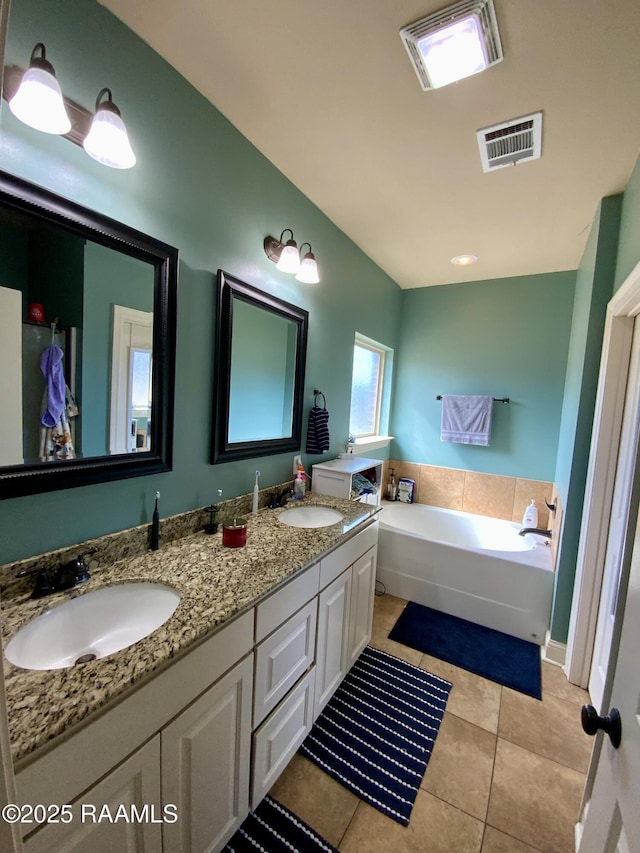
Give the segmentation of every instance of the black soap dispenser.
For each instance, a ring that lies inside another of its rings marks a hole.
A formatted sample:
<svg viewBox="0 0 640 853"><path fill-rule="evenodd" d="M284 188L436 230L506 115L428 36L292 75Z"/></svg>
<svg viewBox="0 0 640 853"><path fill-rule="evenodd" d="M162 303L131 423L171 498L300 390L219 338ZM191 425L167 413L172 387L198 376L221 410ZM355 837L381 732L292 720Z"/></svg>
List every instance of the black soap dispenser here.
<svg viewBox="0 0 640 853"><path fill-rule="evenodd" d="M155 506L152 519L151 540L151 550L158 550L160 545L160 521L159 516L158 501L160 497L160 492L156 490L155 502Z"/></svg>

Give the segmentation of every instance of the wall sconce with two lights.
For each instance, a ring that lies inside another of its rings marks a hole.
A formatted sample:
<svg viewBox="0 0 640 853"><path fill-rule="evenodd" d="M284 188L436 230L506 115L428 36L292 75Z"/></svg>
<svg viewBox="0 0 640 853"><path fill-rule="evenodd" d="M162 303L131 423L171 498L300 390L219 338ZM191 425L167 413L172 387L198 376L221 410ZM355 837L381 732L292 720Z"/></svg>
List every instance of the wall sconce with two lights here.
<svg viewBox="0 0 640 853"><path fill-rule="evenodd" d="M8 102L12 113L22 122L39 131L62 136L83 147L92 158L111 168L130 169L136 161L120 111L113 102L111 90L104 87L98 94L93 115L63 95L52 65L47 59L45 45L41 42L35 45L31 54L29 68L25 71L15 66L6 67L3 95Z"/></svg>
<svg viewBox="0 0 640 853"><path fill-rule="evenodd" d="M317 265L310 243L306 242L302 243L299 250L293 235L293 231L287 228L283 230L279 240L271 236L267 236L264 240L264 249L268 258L275 263L278 270L295 275L295 279L303 283L314 284L320 282ZM292 237L284 244L284 236L288 231ZM305 245L310 248L301 258L302 250Z"/></svg>

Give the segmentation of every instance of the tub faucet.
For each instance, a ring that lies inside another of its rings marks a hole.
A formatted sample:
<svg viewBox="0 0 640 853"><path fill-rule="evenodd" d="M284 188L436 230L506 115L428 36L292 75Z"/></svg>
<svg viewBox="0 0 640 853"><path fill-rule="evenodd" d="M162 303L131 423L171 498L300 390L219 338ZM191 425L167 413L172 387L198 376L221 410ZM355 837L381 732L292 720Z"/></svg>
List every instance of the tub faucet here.
<svg viewBox="0 0 640 853"><path fill-rule="evenodd" d="M523 536L528 533L532 533L540 535L551 539L552 535L552 531L547 529L533 528L524 528L519 531L519 535Z"/></svg>

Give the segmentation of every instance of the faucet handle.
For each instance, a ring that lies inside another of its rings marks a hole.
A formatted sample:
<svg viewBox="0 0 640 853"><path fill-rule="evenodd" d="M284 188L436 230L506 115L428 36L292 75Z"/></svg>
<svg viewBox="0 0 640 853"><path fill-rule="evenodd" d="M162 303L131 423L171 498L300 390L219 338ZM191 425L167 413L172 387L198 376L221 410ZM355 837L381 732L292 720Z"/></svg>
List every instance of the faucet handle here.
<svg viewBox="0 0 640 853"><path fill-rule="evenodd" d="M30 569L21 570L16 576L20 578L36 574L36 579L35 584L30 597L36 599L46 596L56 591L56 587L52 584L47 570L40 567Z"/></svg>

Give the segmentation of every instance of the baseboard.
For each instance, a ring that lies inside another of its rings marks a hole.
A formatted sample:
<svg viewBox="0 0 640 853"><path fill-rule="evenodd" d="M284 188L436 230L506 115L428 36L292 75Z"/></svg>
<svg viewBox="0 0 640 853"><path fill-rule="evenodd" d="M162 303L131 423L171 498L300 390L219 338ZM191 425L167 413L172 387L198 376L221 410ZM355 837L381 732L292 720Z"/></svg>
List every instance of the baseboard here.
<svg viewBox="0 0 640 853"><path fill-rule="evenodd" d="M560 643L547 636L547 640L542 650L542 659L548 662L562 667L565 664L567 652L567 648L566 644Z"/></svg>

